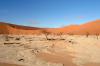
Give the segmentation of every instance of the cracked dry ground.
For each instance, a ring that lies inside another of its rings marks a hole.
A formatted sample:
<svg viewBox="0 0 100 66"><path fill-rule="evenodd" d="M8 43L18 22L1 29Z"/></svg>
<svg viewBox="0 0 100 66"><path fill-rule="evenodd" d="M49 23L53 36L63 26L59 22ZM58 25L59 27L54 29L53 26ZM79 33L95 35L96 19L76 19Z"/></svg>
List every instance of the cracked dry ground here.
<svg viewBox="0 0 100 66"><path fill-rule="evenodd" d="M0 40L0 63L1 61L0 66L20 66L18 65L26 66L100 66L100 52L99 54L100 50L99 48L100 46L100 39L97 39L96 36L88 36L90 37L83 36L79 35L81 36L71 36L65 35L63 36L64 40L62 40L59 38L55 36L54 38L58 39L56 40L46 40L45 37L41 36L32 36L16 35L9 35L8 38L3 35L0 35L0 38L3 38L1 39ZM17 65L15 65L16 63Z"/></svg>

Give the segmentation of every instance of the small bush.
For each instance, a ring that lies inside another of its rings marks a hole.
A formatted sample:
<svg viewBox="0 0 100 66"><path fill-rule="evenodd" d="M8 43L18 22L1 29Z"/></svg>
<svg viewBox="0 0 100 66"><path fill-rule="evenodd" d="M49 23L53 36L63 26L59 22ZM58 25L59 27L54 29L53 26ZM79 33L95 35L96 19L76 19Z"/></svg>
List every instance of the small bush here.
<svg viewBox="0 0 100 66"><path fill-rule="evenodd" d="M20 40L20 38L16 38L15 40Z"/></svg>
<svg viewBox="0 0 100 66"><path fill-rule="evenodd" d="M24 59L20 59L17 61L24 61Z"/></svg>

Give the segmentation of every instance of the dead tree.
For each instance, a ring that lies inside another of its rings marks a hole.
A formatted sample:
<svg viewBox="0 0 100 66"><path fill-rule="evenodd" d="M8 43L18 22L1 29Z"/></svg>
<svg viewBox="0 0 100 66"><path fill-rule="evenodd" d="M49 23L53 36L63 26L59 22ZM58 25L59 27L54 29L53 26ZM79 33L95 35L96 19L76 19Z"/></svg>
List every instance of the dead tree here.
<svg viewBox="0 0 100 66"><path fill-rule="evenodd" d="M48 40L49 40L48 36L50 33L45 30L42 30L42 32L45 36L47 41Z"/></svg>
<svg viewBox="0 0 100 66"><path fill-rule="evenodd" d="M67 35L73 36L75 34L71 33L67 33Z"/></svg>
<svg viewBox="0 0 100 66"><path fill-rule="evenodd" d="M9 38L8 34L3 35L5 36L5 41L9 41Z"/></svg>
<svg viewBox="0 0 100 66"><path fill-rule="evenodd" d="M96 33L97 39L99 39L99 33Z"/></svg>
<svg viewBox="0 0 100 66"><path fill-rule="evenodd" d="M57 35L61 36L59 37L62 38L62 34L64 33L61 32Z"/></svg>
<svg viewBox="0 0 100 66"><path fill-rule="evenodd" d="M86 37L90 36L89 35L89 32L86 32Z"/></svg>
<svg viewBox="0 0 100 66"><path fill-rule="evenodd" d="M60 36L60 40L66 40L62 37L63 33L61 32L60 32L57 34Z"/></svg>

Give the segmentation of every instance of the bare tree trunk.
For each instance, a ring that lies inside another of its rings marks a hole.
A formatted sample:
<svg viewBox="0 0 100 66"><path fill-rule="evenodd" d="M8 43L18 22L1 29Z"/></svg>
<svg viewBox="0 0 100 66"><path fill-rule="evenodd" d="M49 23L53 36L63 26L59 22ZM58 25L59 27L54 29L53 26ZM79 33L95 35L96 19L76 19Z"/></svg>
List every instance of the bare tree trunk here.
<svg viewBox="0 0 100 66"><path fill-rule="evenodd" d="M98 40L99 38L99 33L96 34L97 38Z"/></svg>
<svg viewBox="0 0 100 66"><path fill-rule="evenodd" d="M86 36L87 37L89 37L89 33L87 31Z"/></svg>
<svg viewBox="0 0 100 66"><path fill-rule="evenodd" d="M42 30L42 32L45 36L47 40L49 40L48 36L50 33L45 30Z"/></svg>
<svg viewBox="0 0 100 66"><path fill-rule="evenodd" d="M9 41L9 38L8 34L5 34L5 40L8 41Z"/></svg>
<svg viewBox="0 0 100 66"><path fill-rule="evenodd" d="M48 38L47 34L45 34L46 40L48 40Z"/></svg>

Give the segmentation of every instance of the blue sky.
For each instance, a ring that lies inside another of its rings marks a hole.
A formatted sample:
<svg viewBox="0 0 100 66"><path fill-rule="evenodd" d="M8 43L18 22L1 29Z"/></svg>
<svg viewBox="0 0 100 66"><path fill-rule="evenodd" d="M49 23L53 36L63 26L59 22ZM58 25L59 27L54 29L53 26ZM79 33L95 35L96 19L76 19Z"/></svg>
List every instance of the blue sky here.
<svg viewBox="0 0 100 66"><path fill-rule="evenodd" d="M100 0L0 0L0 21L16 24L29 26L42 27L60 27L72 24L82 24L89 21L100 19Z"/></svg>

